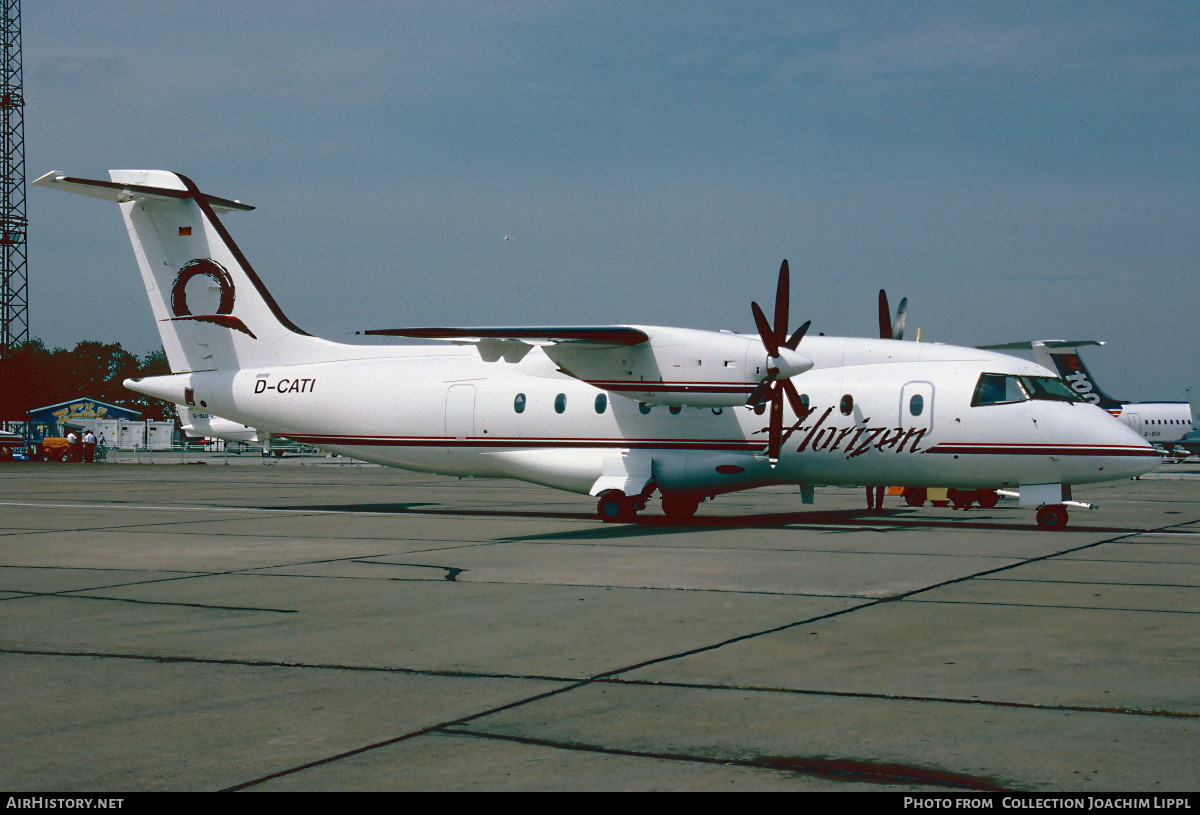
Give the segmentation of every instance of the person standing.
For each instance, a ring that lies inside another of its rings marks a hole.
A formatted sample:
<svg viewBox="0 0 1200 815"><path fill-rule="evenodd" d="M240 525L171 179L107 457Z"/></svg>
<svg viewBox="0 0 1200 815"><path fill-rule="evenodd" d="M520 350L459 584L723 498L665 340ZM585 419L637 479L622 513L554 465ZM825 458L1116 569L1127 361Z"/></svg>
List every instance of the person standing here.
<svg viewBox="0 0 1200 815"><path fill-rule="evenodd" d="M69 446L67 459L68 463L80 461L81 445L81 440L78 434L72 428L68 433L66 437Z"/></svg>
<svg viewBox="0 0 1200 815"><path fill-rule="evenodd" d="M878 514L884 514L883 502L884 490L884 486L867 486L866 491L867 507L868 511Z"/></svg>
<svg viewBox="0 0 1200 815"><path fill-rule="evenodd" d="M82 443L83 461L86 463L93 463L95 459L95 454L97 443L97 438L91 429L87 429L84 433Z"/></svg>

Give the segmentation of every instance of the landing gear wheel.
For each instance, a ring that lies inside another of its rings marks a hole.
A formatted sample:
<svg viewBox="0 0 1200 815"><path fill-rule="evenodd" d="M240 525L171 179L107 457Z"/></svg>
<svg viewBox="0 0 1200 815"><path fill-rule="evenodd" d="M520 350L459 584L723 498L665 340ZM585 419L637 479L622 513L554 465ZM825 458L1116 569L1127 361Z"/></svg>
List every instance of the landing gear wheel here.
<svg viewBox="0 0 1200 815"><path fill-rule="evenodd" d="M974 502L976 497L975 491L952 488L948 490L948 497L952 505L956 509L968 510Z"/></svg>
<svg viewBox="0 0 1200 815"><path fill-rule="evenodd" d="M662 510L668 519L675 522L680 522L692 518L695 514L700 503L700 499L684 495L668 494L662 496Z"/></svg>
<svg viewBox="0 0 1200 815"><path fill-rule="evenodd" d="M927 490L924 488L905 488L903 494L906 504L911 507L919 507L924 505L927 499Z"/></svg>
<svg viewBox="0 0 1200 815"><path fill-rule="evenodd" d="M620 490L610 490L601 496L597 505L597 513L602 521L611 523L616 522L629 522L633 520L637 511L633 501Z"/></svg>
<svg viewBox="0 0 1200 815"><path fill-rule="evenodd" d="M1066 507L1062 505L1043 505L1037 511L1036 518L1038 526L1042 529L1056 531L1066 528L1068 521L1068 515Z"/></svg>
<svg viewBox="0 0 1200 815"><path fill-rule="evenodd" d="M999 496L995 490L987 489L977 490L977 500L981 508L988 509L992 509L996 507L999 500Z"/></svg>

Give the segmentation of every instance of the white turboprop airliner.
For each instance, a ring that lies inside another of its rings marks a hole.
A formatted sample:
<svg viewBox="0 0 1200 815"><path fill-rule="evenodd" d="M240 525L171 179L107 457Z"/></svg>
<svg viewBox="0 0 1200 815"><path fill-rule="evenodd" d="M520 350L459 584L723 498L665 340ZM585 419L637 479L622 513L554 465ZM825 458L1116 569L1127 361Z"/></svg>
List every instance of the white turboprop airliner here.
<svg viewBox="0 0 1200 815"><path fill-rule="evenodd" d="M1084 364L1079 349L1088 346L1103 346L1104 342L1092 340L1039 340L980 346L984 349L997 350L1033 350L1035 361L1049 370L1056 371L1065 382L1083 398L1104 409L1150 442L1170 452L1177 447L1191 453L1198 452L1194 442L1185 442L1185 437L1194 430L1192 410L1188 402L1131 402L1114 399L1102 390L1095 378Z"/></svg>
<svg viewBox="0 0 1200 815"><path fill-rule="evenodd" d="M964 490L1019 488L1022 503L1038 507L1038 525L1055 530L1066 525L1070 485L1134 477L1159 466L1155 448L1032 362L978 349L883 339L805 337L807 324L788 336L789 281L786 260L779 273L773 324L756 303L751 306L759 335L646 326L385 329L366 333L452 341L422 346L363 346L339 344L309 335L288 321L217 216L253 207L204 194L187 177L164 171L118 170L106 181L75 178L53 171L33 183L119 202L173 374L125 381L131 390L210 412L225 419L355 458L407 469L465 476L513 478L598 497L597 514L606 521L632 520L657 490L668 518L688 519L702 501L726 493L774 484L798 484L805 504L819 485L955 485Z"/></svg>

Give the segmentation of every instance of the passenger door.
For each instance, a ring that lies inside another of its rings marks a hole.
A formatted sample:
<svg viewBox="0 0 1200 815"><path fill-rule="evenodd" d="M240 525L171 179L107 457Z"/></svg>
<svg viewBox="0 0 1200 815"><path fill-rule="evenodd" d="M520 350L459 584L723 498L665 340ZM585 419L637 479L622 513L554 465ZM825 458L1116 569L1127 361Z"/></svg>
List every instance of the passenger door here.
<svg viewBox="0 0 1200 815"><path fill-rule="evenodd" d="M926 381L909 381L902 389L897 426L911 429L932 431L934 420L934 386L932 382Z"/></svg>

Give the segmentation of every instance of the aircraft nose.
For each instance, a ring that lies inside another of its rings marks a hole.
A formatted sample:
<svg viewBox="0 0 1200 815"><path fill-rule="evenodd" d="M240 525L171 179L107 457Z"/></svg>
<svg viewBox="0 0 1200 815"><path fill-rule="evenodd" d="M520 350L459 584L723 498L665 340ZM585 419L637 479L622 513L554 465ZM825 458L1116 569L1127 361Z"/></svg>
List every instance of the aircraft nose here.
<svg viewBox="0 0 1200 815"><path fill-rule="evenodd" d="M1161 456L1158 450L1140 435L1116 419L1107 416L1108 421L1104 423L1099 446L1103 449L1101 469L1108 479L1114 479L1136 477L1157 469L1161 462Z"/></svg>

